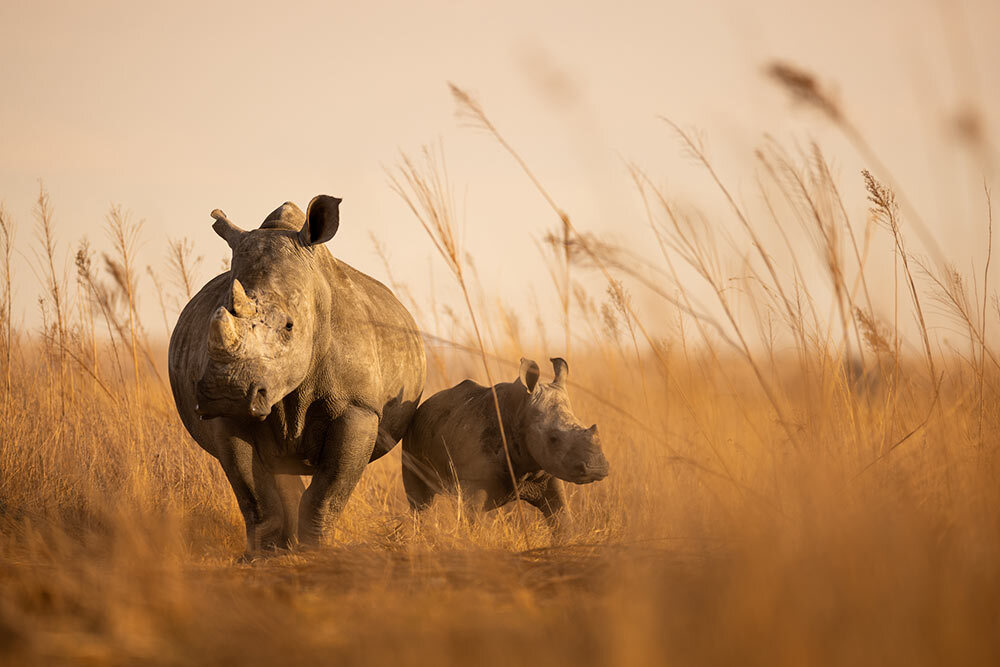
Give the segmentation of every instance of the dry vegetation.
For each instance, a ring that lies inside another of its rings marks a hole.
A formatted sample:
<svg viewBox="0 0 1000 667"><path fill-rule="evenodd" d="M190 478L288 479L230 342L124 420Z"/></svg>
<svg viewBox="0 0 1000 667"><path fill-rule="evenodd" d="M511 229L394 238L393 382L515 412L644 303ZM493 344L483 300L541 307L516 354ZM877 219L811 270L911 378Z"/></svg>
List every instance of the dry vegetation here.
<svg viewBox="0 0 1000 667"><path fill-rule="evenodd" d="M729 238L705 215L676 204L639 166L629 169L648 218L639 220L663 253L655 264L576 229L473 99L455 87L459 107L474 124L495 136L553 207L557 225L548 238L551 275L563 309L560 335L570 342L574 404L584 423L599 422L613 474L606 482L570 491L577 528L567 544L553 545L538 513L507 508L471 525L459 520L457 504L441 501L418 522L408 512L399 480L399 450L369 468L338 524L333 546L240 564L242 521L222 471L185 435L159 367L165 351L151 344L134 308L138 291L162 305L164 326L196 287L192 247L177 241L148 289L133 258L140 227L116 208L107 223L115 254L96 258L85 244L76 251L76 276L60 274L61 242L51 204L41 192L33 244L47 291L40 334L11 327L9 260L14 222L0 214L0 359L4 373L0 435L0 663L290 664L299 659L397 664L769 664L1000 664L1000 408L1000 363L990 342L999 315L988 267L975 276L910 252L912 216L881 165L851 181L836 184L818 147L794 156L771 143L758 154L762 215L738 205L693 136L677 130L683 144L715 182L737 225ZM448 205L448 176L437 164L405 159L395 181L459 280L481 336L468 325L448 343L429 335L429 393L467 377L513 378L527 335L512 314L471 299ZM804 74L782 65L773 72L783 85L862 141L838 107ZM869 219L851 218L837 189L864 187L873 206ZM926 323L928 309L952 322L951 346L943 349ZM890 284L869 285L871 262L892 266ZM828 279L822 295L807 280L816 257ZM655 294L657 313L642 313L631 294ZM875 290L891 292L894 309L881 313L872 303ZM810 256L789 241L795 229L813 240ZM430 329L430 304L409 304ZM576 276L603 283L606 295L582 287ZM992 220L982 220L984 247L992 246ZM881 234L891 254L870 258Z"/></svg>

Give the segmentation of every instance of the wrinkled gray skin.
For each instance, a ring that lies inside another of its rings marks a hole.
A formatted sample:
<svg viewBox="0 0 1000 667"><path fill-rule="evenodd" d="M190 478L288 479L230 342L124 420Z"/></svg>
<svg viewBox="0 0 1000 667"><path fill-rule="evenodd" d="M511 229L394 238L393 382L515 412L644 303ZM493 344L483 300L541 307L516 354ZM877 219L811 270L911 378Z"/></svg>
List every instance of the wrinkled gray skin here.
<svg viewBox="0 0 1000 667"><path fill-rule="evenodd" d="M410 314L384 285L333 257L324 245L339 227L339 199L321 194L310 203L307 214L288 202L269 215L259 229L244 232L228 221L221 211L213 211L214 228L233 248L232 269L212 279L183 309L169 343L169 374L175 402L184 425L199 445L219 460L234 492L246 524L247 553L292 546L296 542L318 544L332 519L339 514L367 464L394 448L410 423L424 386L426 365L422 339ZM305 490L300 475L313 476Z"/></svg>
<svg viewBox="0 0 1000 667"><path fill-rule="evenodd" d="M490 389L468 380L438 393L420 405L403 440L403 479L408 501L414 510L428 508L438 493L460 493L464 502L474 510L491 510L513 501L515 494L497 422L496 409ZM512 464L521 498L540 509L555 532L560 533L570 519L562 480L582 485L603 479L609 474L609 465L602 451L596 425L586 429L573 414L566 388L568 366L562 358L554 358L555 380L550 384L539 384L539 366L533 361L522 359L517 381L495 385Z"/></svg>

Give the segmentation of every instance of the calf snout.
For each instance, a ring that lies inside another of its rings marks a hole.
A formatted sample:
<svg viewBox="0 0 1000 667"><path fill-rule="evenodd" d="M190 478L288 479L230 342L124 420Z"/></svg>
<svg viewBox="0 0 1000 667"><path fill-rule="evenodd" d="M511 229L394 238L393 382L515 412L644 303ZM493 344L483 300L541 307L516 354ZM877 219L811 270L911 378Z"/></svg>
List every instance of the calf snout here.
<svg viewBox="0 0 1000 667"><path fill-rule="evenodd" d="M596 454L584 460L577 462L574 467L574 471L577 484L584 484L599 481L605 479L608 475L610 471L610 465L603 453L597 452Z"/></svg>

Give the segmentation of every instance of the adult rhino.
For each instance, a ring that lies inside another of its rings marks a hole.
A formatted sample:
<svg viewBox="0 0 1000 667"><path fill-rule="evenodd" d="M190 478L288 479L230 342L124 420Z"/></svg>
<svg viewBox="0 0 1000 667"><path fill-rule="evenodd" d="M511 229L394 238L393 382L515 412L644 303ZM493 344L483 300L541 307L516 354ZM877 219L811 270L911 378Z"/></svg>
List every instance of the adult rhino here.
<svg viewBox="0 0 1000 667"><path fill-rule="evenodd" d="M169 373L174 399L183 424L198 444L219 460L233 489L246 525L247 553L292 546L296 541L315 545L344 506L367 464L385 454L401 439L413 416L425 382L426 363L422 339L410 314L383 284L334 258L324 245L338 231L340 199L322 194L311 201L306 213L289 201L268 215L259 229L243 231L215 209L213 229L232 247L232 268L207 283L182 310L169 343ZM313 476L305 490L300 475Z"/></svg>

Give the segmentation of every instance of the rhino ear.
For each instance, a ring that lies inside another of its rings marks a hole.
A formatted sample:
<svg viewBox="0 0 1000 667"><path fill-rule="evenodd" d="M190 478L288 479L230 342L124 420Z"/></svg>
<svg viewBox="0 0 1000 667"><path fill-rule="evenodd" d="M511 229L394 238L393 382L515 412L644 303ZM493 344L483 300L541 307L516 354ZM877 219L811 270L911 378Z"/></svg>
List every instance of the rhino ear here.
<svg viewBox="0 0 1000 667"><path fill-rule="evenodd" d="M540 369L537 363L533 361L522 357L520 361L519 379L526 388L529 393L533 392L540 376Z"/></svg>
<svg viewBox="0 0 1000 667"><path fill-rule="evenodd" d="M318 195L312 199L307 209L306 219L299 233L299 240L304 245L309 246L326 242L333 238L339 227L339 205L342 199L326 195Z"/></svg>
<svg viewBox="0 0 1000 667"><path fill-rule="evenodd" d="M562 358L557 357L550 359L554 370L554 379L553 384L564 388L568 377L569 371L568 363Z"/></svg>
<svg viewBox="0 0 1000 667"><path fill-rule="evenodd" d="M245 232L234 224L226 217L225 213L218 209L212 211L211 216L216 220L213 224L213 229L219 236L223 238L232 249L235 249L240 239Z"/></svg>

